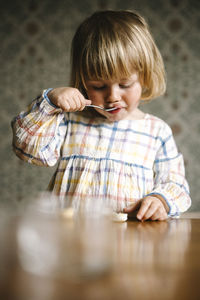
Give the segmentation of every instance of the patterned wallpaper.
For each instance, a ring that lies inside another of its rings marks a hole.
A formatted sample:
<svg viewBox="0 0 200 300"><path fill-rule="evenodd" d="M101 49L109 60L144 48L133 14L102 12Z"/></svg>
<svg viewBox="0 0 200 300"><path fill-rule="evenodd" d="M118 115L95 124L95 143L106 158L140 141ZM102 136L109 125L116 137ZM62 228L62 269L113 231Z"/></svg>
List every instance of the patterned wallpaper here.
<svg viewBox="0 0 200 300"><path fill-rule="evenodd" d="M21 161L12 153L11 142L12 138L10 124L11 119L18 113L36 96L45 88L67 85L69 76L69 53L71 39L78 24L87 16L98 9L136 9L145 17L149 23L155 39L162 53L166 67L168 79L167 91L166 95L147 104L142 107L144 111L154 114L162 118L172 127L177 144L185 159L187 179L189 181L193 203L191 211L200 210L199 184L200 172L200 141L199 137L200 131L200 51L200 0L79 0L75 1L69 0L9 0L5 1L0 0L0 38L1 42L0 53L0 76L1 90L0 131L1 145L0 149L1 161L1 201L18 201L37 192L45 189L55 168L45 168L33 166Z"/></svg>

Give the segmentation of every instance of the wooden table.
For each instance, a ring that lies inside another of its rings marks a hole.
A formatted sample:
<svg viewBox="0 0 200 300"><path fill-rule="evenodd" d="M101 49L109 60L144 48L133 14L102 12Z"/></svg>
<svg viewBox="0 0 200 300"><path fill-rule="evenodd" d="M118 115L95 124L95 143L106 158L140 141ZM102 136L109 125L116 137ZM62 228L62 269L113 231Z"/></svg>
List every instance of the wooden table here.
<svg viewBox="0 0 200 300"><path fill-rule="evenodd" d="M75 300L98 300L138 299L156 300L174 299L179 300L200 299L200 214L184 214L180 219L171 219L165 222L153 222L149 221L141 223L135 220L130 220L124 223L115 223L114 226L115 231L114 236L114 266L110 273L88 280L73 282L66 279L52 279L31 274L23 270L18 261L16 254L16 246L14 243L14 237L10 236L9 243L11 242L3 261L4 275L0 274L0 300ZM0 267L2 267L2 261Z"/></svg>

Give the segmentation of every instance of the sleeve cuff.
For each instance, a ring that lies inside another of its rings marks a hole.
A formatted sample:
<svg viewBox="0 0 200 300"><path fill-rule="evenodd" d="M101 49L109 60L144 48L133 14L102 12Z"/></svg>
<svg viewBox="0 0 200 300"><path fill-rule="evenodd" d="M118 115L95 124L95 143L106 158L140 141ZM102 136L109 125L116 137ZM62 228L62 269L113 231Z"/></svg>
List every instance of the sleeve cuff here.
<svg viewBox="0 0 200 300"><path fill-rule="evenodd" d="M48 97L48 92L52 90L54 88L50 88L45 90L44 90L42 94L42 98L41 105L44 110L47 114L61 113L64 111L61 108L53 104Z"/></svg>
<svg viewBox="0 0 200 300"><path fill-rule="evenodd" d="M48 91L49 93L52 89L53 91L53 88L50 88L43 91L43 98L45 98L49 104L55 108L59 108L59 107L53 104L48 97Z"/></svg>

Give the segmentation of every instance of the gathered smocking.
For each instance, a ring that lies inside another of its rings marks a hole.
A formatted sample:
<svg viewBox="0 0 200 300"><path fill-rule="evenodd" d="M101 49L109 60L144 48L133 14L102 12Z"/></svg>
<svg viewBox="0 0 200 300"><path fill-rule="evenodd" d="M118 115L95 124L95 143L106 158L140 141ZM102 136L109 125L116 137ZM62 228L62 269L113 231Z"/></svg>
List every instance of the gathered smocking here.
<svg viewBox="0 0 200 300"><path fill-rule="evenodd" d="M53 185L55 187L52 189L62 196L88 196L86 197L101 196L113 201L115 207L120 210L133 202L136 202L152 189L153 182L152 171L139 165L125 163L111 159L74 156L70 157L63 157L57 170Z"/></svg>

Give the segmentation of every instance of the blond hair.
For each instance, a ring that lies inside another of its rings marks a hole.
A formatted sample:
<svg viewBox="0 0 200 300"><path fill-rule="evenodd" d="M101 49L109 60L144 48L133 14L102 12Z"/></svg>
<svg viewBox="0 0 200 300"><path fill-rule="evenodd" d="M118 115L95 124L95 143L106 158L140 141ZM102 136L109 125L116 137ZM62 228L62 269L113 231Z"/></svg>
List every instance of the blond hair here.
<svg viewBox="0 0 200 300"><path fill-rule="evenodd" d="M100 11L95 13L85 20L78 28L73 38L71 52L71 85L77 88L86 94L85 84L86 80L118 80L130 77L135 71L138 75L142 86L142 94L141 99L148 100L159 96L164 93L166 88L164 64L160 53L152 37L144 18L137 13L132 11L115 11L110 10L106 11Z"/></svg>

